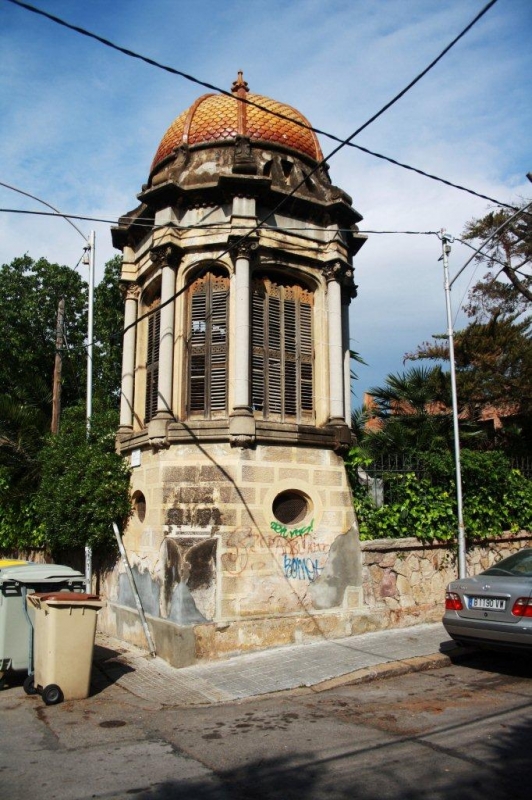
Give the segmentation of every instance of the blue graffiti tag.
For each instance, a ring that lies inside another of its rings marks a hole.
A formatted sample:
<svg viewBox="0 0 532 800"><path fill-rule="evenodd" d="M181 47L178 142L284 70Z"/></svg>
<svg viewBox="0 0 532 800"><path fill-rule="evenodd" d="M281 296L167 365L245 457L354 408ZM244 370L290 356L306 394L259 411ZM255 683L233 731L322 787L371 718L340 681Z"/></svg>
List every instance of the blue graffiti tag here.
<svg viewBox="0 0 532 800"><path fill-rule="evenodd" d="M285 576L292 579L307 580L311 582L317 578L322 568L318 566L318 559L292 557L284 554L283 565Z"/></svg>

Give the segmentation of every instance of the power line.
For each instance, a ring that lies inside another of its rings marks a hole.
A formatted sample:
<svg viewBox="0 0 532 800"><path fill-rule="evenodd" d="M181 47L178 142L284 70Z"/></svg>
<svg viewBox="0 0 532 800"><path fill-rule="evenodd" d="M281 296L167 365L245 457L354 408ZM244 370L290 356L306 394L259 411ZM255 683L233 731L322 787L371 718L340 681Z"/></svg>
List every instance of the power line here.
<svg viewBox="0 0 532 800"><path fill-rule="evenodd" d="M314 166L269 213L252 229L233 244L232 248L237 247L248 239L262 227L265 222L273 217L278 210L283 207L289 198L300 188L335 155L356 136L380 117L396 103L427 74L498 0L491 0L462 31L442 50L440 54L405 87L360 126L348 137L338 145L324 158ZM219 257L221 258L229 252L229 247ZM173 298L169 298L164 304L171 302Z"/></svg>
<svg viewBox="0 0 532 800"><path fill-rule="evenodd" d="M20 209L0 208L0 213L12 213L55 217L59 216L74 219L117 225L117 220L108 219L85 216ZM125 221L129 220L143 226L152 229L172 227L182 230L210 231L227 229L231 229L230 223L189 225L188 226L175 224L155 226L148 222L142 223L134 218L120 217ZM366 230L358 230L357 233L381 235L388 234L419 235L438 235L439 231L381 230L368 229ZM263 226L264 231L298 232L302 233L317 232L323 232L324 228L318 228L291 226L277 226L273 227ZM353 233L352 228L335 228L331 233Z"/></svg>
<svg viewBox="0 0 532 800"><path fill-rule="evenodd" d="M70 216L64 214L47 202L27 192L3 182L0 181L0 186L3 186L13 191L31 198L50 208L54 211L54 216L59 216L65 219L82 237L86 241L87 237L82 232L71 220Z"/></svg>
<svg viewBox="0 0 532 800"><path fill-rule="evenodd" d="M487 4L463 30L442 50L440 54L405 87L353 132L350 136L343 140L304 177L274 208L247 233L220 254L218 258L222 258L232 250L247 240L264 225L311 176L328 163L328 161L359 134L380 117L396 103L421 80L482 17L498 0L491 0ZM67 23L19 0L8 0L8 1L51 19L58 23L110 45L116 49L122 49L95 35ZM185 285L157 308L150 311L140 317L133 323L125 328L123 333L139 324L143 320L170 303L184 292L189 286ZM205 266L200 271L196 277L203 275L209 267ZM133 53L133 55L151 63L152 61ZM174 72L172 68L164 68Z"/></svg>
<svg viewBox="0 0 532 800"><path fill-rule="evenodd" d="M505 204L493 198L458 184L374 151L348 140L346 141L335 135L305 123L300 120L265 107L259 103L245 98L239 98L239 101L259 109L271 115L290 122L298 126L342 144L359 150L379 159L408 170L427 178L512 210L516 210L515 206ZM180 70L169 66L117 44L86 29L72 24L65 20L19 0L6 0L13 4L44 17L57 24L96 41L129 57L137 59L157 68L183 78L198 85L229 97L234 98L232 93L211 83L206 82ZM477 16L421 75L426 74L443 56L487 11L498 0L492 0ZM394 99L385 110L396 101ZM408 86L404 91L408 91Z"/></svg>

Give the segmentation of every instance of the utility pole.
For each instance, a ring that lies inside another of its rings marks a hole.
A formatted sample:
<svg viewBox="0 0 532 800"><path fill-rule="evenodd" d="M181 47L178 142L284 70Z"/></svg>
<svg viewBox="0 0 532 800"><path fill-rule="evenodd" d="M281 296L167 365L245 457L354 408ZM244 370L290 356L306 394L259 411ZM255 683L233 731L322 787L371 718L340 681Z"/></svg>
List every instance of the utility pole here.
<svg viewBox="0 0 532 800"><path fill-rule="evenodd" d="M59 430L59 422L61 407L61 378L62 370L63 334L65 301L63 297L58 302L58 307L56 327L55 354L53 381L52 412L51 430L52 434L57 434Z"/></svg>

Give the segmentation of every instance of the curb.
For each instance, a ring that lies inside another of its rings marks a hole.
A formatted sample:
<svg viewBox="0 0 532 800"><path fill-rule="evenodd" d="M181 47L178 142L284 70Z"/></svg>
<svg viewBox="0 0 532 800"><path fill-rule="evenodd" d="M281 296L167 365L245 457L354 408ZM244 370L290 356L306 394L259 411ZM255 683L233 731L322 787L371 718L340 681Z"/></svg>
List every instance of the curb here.
<svg viewBox="0 0 532 800"><path fill-rule="evenodd" d="M365 668L321 682L309 688L313 692L319 693L345 685L352 685L368 683L376 680L397 677L415 672L422 672L449 666L457 659L465 659L475 651L471 649L457 646L449 649L448 653L438 653L383 663L372 667Z"/></svg>

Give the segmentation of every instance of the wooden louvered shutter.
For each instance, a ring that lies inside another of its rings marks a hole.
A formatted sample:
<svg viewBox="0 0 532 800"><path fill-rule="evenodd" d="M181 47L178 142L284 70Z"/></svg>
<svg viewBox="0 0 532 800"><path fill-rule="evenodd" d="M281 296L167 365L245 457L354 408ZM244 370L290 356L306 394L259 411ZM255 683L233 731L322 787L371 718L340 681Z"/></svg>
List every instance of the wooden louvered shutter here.
<svg viewBox="0 0 532 800"><path fill-rule="evenodd" d="M313 418L313 388L312 293L297 285L278 285L265 278L255 280L253 287L252 366L252 395L254 412L262 412L264 418L274 420L304 419L309 420Z"/></svg>
<svg viewBox="0 0 532 800"><path fill-rule="evenodd" d="M312 305L302 297L299 308L300 317L299 324L299 331L300 343L299 347L300 359L300 399L302 416L312 415L313 411L313 358L312 335Z"/></svg>
<svg viewBox="0 0 532 800"><path fill-rule="evenodd" d="M284 323L283 327L284 339L284 389L283 393L284 399L284 414L290 416L296 416L298 411L298 374L297 363L298 359L297 334L297 308L295 300L289 299L285 297L283 306L284 316Z"/></svg>
<svg viewBox="0 0 532 800"><path fill-rule="evenodd" d="M227 327L228 321L228 311L229 287L227 278L217 279L211 276L210 291L211 308L209 329L210 337L210 356L209 409L212 415L225 415L227 411L228 335Z"/></svg>
<svg viewBox="0 0 532 800"><path fill-rule="evenodd" d="M205 388L206 374L206 332L207 298L205 282L197 282L192 291L191 306L190 357L190 413L204 412L206 396Z"/></svg>
<svg viewBox="0 0 532 800"><path fill-rule="evenodd" d="M265 295L262 283L256 283L253 288L252 301L252 407L254 411L264 412L265 359L264 314Z"/></svg>
<svg viewBox="0 0 532 800"><path fill-rule="evenodd" d="M190 415L215 416L225 416L227 412L228 329L229 282L228 277L209 272L205 277L197 280L190 289L189 363L189 411Z"/></svg>
<svg viewBox="0 0 532 800"><path fill-rule="evenodd" d="M146 366L146 387L145 410L145 423L147 424L155 415L157 411L158 399L159 354L160 338L160 310L158 309L148 317L148 336Z"/></svg>
<svg viewBox="0 0 532 800"><path fill-rule="evenodd" d="M269 417L282 414L282 361L281 338L281 302L280 297L269 294L267 306L266 335L265 347L266 351L266 407Z"/></svg>

